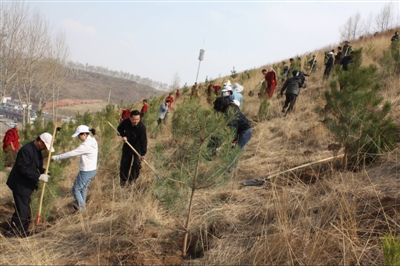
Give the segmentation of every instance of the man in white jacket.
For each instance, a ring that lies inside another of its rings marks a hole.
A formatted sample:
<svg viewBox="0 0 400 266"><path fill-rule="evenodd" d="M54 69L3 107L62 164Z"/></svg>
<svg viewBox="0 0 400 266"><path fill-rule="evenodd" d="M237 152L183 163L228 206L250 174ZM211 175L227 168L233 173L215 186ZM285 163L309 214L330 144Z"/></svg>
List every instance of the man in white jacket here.
<svg viewBox="0 0 400 266"><path fill-rule="evenodd" d="M79 165L79 171L75 180L74 184L72 188L72 193L76 202L74 207L76 210L85 211L86 207L85 206L87 191L87 189L93 177L95 176L97 168L98 152L98 145L96 139L90 135L90 131L95 136L95 129L91 129L85 125L79 125L76 130L72 137L78 137L82 143L81 143L79 147L73 150L59 155L55 155L50 158L53 160L57 160L66 159L77 156L80 156Z"/></svg>

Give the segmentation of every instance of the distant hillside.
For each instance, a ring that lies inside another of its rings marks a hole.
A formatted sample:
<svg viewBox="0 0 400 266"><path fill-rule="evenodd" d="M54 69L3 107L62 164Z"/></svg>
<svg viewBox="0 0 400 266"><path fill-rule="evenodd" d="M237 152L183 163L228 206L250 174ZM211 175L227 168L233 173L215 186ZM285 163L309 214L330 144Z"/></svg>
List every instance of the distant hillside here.
<svg viewBox="0 0 400 266"><path fill-rule="evenodd" d="M109 94L111 88L111 95L110 99L111 103L118 104L122 102L126 104L137 102L144 98L148 98L154 96L160 96L166 92L157 90L152 87L124 79L116 78L100 74L80 70L78 71L69 72L64 82L63 88L60 91L59 99L99 100L108 101Z"/></svg>

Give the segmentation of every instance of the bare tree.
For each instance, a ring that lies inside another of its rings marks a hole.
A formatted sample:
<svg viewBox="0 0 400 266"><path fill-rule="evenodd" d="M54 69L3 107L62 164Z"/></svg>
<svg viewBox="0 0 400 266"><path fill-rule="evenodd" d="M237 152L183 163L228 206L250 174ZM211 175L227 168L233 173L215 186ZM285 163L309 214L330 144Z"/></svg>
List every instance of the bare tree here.
<svg viewBox="0 0 400 266"><path fill-rule="evenodd" d="M381 32L391 29L393 22L395 14L394 15L393 7L392 3L387 3L383 8L379 14L375 17L375 30Z"/></svg>
<svg viewBox="0 0 400 266"><path fill-rule="evenodd" d="M23 28L23 42L24 46L23 53L24 68L18 74L18 82L17 87L19 100L22 107L25 101L26 106L32 106L34 96L37 91L45 88L48 81L45 77L48 70L44 61L50 57L49 51L51 50L51 40L49 26L48 22L39 11L34 11L25 24ZM30 123L31 109L27 107L26 114L26 122Z"/></svg>
<svg viewBox="0 0 400 266"><path fill-rule="evenodd" d="M27 122L30 123L31 113L31 107L37 104L39 111L47 101L52 101L56 98L64 80L67 71L66 66L68 54L68 48L65 39L65 32L60 32L56 37L52 38L51 33L50 24L38 10L32 11L21 2L15 1L5 5L5 8L0 10L1 21L0 40L0 75L1 102L5 95L12 93L16 94L23 109L23 123ZM53 108L53 119L56 119L56 113Z"/></svg>
<svg viewBox="0 0 400 266"><path fill-rule="evenodd" d="M23 29L24 23L28 15L28 8L21 2L14 1L9 4L2 6L0 17L1 21L0 54L0 81L1 97L0 102L3 102L4 96L13 92L15 87L15 83L18 74L24 66L24 62L22 58L24 46L23 45L23 40L24 34Z"/></svg>
<svg viewBox="0 0 400 266"><path fill-rule="evenodd" d="M339 30L341 34L341 39L344 40L351 40L355 39L360 36L361 32L362 32L361 27L361 16L359 12L358 11L355 15L347 19L346 23L339 28Z"/></svg>
<svg viewBox="0 0 400 266"><path fill-rule="evenodd" d="M170 89L170 91L177 89L180 87L180 81L181 83L180 77L178 72L177 71L174 75L169 89Z"/></svg>
<svg viewBox="0 0 400 266"><path fill-rule="evenodd" d="M55 39L55 41L52 46L51 53L51 57L52 67L50 73L50 81L51 79L50 87L48 91L50 91L52 96L52 111L53 121L57 121L58 109L55 107L58 107L58 99L60 90L64 82L65 78L67 74L67 70L66 65L69 54L69 50L66 43L65 33L64 31L60 31ZM48 97L40 97L38 102L43 102L45 103L48 99ZM46 96L46 89L44 94Z"/></svg>
<svg viewBox="0 0 400 266"><path fill-rule="evenodd" d="M371 31L373 18L373 13L371 12L368 17L364 20L363 20L361 32L360 34L363 35L368 35L372 33L372 29Z"/></svg>

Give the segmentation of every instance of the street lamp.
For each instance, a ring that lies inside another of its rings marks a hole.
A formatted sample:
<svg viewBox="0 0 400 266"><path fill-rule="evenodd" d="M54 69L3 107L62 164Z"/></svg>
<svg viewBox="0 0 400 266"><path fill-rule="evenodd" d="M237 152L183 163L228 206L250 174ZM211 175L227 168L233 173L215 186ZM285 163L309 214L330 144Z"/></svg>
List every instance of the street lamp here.
<svg viewBox="0 0 400 266"><path fill-rule="evenodd" d="M200 49L200 52L198 60L199 60L199 62L196 78L196 83L197 85L198 78L200 67L201 60L202 62L204 59L204 55L205 51L204 49Z"/></svg>

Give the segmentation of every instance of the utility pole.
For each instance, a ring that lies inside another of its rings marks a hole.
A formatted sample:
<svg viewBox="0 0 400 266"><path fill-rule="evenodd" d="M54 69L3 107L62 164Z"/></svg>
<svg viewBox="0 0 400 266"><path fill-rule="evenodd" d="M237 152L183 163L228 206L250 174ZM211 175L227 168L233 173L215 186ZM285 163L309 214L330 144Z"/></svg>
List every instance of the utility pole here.
<svg viewBox="0 0 400 266"><path fill-rule="evenodd" d="M110 88L108 99L108 104L110 104L111 90L113 89Z"/></svg>

